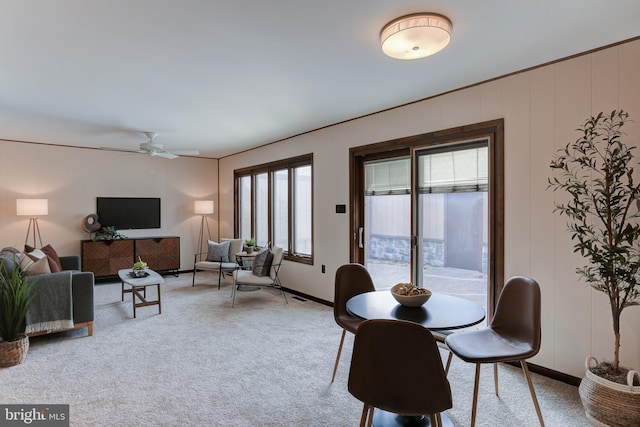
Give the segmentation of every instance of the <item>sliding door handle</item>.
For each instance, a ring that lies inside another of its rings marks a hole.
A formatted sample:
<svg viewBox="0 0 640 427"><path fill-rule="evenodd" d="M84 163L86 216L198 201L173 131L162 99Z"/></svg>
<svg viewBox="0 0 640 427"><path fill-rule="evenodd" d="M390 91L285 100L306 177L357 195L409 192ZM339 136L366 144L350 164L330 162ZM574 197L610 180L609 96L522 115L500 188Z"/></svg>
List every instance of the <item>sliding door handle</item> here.
<svg viewBox="0 0 640 427"><path fill-rule="evenodd" d="M364 248L364 241L363 237L364 233L364 229L363 227L359 227L358 235L359 243L358 242L359 248Z"/></svg>

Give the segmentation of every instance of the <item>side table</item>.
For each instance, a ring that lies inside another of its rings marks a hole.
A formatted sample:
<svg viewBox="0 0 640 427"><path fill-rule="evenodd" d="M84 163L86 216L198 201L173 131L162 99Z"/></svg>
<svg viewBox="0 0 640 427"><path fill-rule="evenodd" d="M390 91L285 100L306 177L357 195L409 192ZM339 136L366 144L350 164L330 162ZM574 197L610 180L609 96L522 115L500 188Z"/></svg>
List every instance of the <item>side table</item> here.
<svg viewBox="0 0 640 427"><path fill-rule="evenodd" d="M118 271L118 275L121 280L122 300L124 302L124 293L132 293L133 317L136 318L136 309L140 307L158 305L159 313L161 315L161 292L160 285L164 283L163 277L153 270L147 269L143 270L148 274L144 277L135 277L131 275L132 271L131 269L122 269ZM149 286L156 286L157 295L157 299L150 301L146 299L146 288ZM125 285L129 285L130 289L125 289Z"/></svg>

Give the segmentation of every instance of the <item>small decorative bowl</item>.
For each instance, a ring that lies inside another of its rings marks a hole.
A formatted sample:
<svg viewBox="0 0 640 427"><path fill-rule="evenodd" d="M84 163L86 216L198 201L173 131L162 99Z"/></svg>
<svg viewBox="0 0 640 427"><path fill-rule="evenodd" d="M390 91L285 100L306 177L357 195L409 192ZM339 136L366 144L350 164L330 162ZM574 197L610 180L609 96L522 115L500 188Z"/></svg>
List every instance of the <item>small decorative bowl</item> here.
<svg viewBox="0 0 640 427"><path fill-rule="evenodd" d="M131 273L132 276L137 278L146 277L148 274L145 270L133 269Z"/></svg>
<svg viewBox="0 0 640 427"><path fill-rule="evenodd" d="M391 288L391 293L398 303L406 307L419 307L425 304L432 294L430 290L422 288L412 288L419 289L420 294L414 295L403 295L408 284L400 283Z"/></svg>

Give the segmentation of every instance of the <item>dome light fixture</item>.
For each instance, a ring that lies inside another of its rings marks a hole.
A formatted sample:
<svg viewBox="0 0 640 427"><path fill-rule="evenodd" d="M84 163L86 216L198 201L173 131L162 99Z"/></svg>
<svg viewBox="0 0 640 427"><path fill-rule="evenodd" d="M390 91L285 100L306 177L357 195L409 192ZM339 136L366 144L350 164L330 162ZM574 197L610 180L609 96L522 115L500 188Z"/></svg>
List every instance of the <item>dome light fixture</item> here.
<svg viewBox="0 0 640 427"><path fill-rule="evenodd" d="M398 18L385 25L380 34L380 39L383 52L390 57L398 59L418 59L432 55L444 49L450 43L452 25L450 20L444 16L431 13L417 13Z"/></svg>

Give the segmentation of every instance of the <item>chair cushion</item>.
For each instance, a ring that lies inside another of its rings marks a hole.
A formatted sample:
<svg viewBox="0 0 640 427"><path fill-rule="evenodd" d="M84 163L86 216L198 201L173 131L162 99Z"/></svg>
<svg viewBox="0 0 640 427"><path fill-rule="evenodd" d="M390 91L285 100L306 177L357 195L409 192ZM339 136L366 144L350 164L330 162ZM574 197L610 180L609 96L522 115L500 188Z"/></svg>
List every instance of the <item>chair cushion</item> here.
<svg viewBox="0 0 640 427"><path fill-rule="evenodd" d="M487 328L476 331L467 331L455 332L445 338L445 342L451 351L463 360L472 363L490 363L523 360L529 358L536 354L538 350L534 350L529 343L511 340L499 335L490 328Z"/></svg>
<svg viewBox="0 0 640 427"><path fill-rule="evenodd" d="M248 270L235 270L234 273L234 278L237 284L241 284L259 286L273 286L274 282L270 276L263 276L261 277L254 275L252 271Z"/></svg>
<svg viewBox="0 0 640 427"><path fill-rule="evenodd" d="M229 262L236 263L238 263L234 254L242 252L243 244L243 240L241 239L221 239L221 241L228 241L230 242L229 253Z"/></svg>
<svg viewBox="0 0 640 427"><path fill-rule="evenodd" d="M217 271L217 270L221 269L224 271L232 271L238 268L238 264L230 262L224 262L204 261L200 261L195 263L195 268L199 270Z"/></svg>
<svg viewBox="0 0 640 427"><path fill-rule="evenodd" d="M253 274L259 277L265 276L269 275L273 258L273 253L267 248L263 248L265 249L260 250L256 256L253 263Z"/></svg>
<svg viewBox="0 0 640 427"><path fill-rule="evenodd" d="M223 262L229 262L229 253L230 241L224 241L219 243L209 240L207 241L208 249L206 261Z"/></svg>

